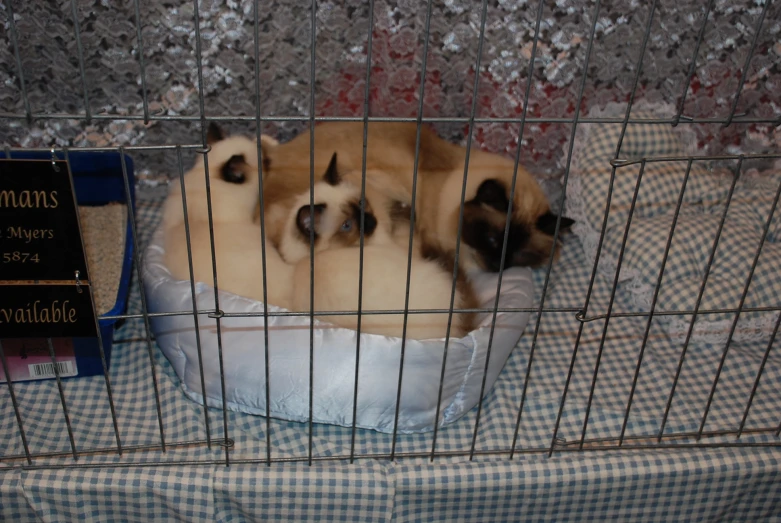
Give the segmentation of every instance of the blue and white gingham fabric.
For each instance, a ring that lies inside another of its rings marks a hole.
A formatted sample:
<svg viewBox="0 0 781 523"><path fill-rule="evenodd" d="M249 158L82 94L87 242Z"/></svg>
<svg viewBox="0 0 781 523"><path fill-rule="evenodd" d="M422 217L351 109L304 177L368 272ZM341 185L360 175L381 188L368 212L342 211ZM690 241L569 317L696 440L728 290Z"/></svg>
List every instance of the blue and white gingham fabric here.
<svg viewBox="0 0 781 523"><path fill-rule="evenodd" d="M0 466L0 521L301 521L315 519L326 521L603 521L607 520L686 521L781 519L781 447L764 447L588 452L524 453L550 444L580 324L573 312L547 312L542 315L514 460L490 452L507 451L512 443L533 338L536 314L483 404L473 461L463 457L380 459L317 461L321 457L350 455L352 439L350 429L314 424L311 435L314 464L287 462L268 465L239 463L264 458L269 437L274 459L307 457L310 437L308 424L271 420L251 415L227 412L228 436L236 442L230 452L232 466L224 467L224 448L181 444L206 439L203 407L185 399L173 370L152 340L153 368L150 363L143 320L128 320L117 333L110 376L124 454L80 455L75 469L71 457L34 458L34 468L11 456L24 455L7 387L0 386ZM583 327L558 435L565 443L580 439L603 329L606 333L589 416L587 438L616 438L620 433L646 319L634 317L586 322ZM648 339L627 430L627 436L653 436L659 429L681 350L655 319ZM665 430L667 434L697 431L724 346L696 342L689 345ZM704 430L735 430L742 416L766 347L758 342L732 342ZM64 381L64 391L78 451L116 447L103 376ZM55 381L15 384L25 430L32 453L71 451ZM581 308L592 271L576 238L568 238L552 276L545 308ZM746 429L776 427L781 419L781 356L771 351L747 420ZM478 409L474 409L461 420L437 432L436 452L469 451L473 438ZM390 453L393 436L359 429L354 442L355 455ZM396 453L430 453L433 433L397 436ZM159 218L159 202L140 201L138 213L142 235L152 231ZM155 368L167 451L134 450L130 447L161 443L151 369ZM591 304L598 310L607 306L611 286L597 278ZM212 438L224 437L221 409L208 409ZM781 444L773 434L745 434L740 442ZM141 311L136 282L129 310ZM534 275L538 300L544 278L544 270ZM613 309L625 311L630 304L620 298Z"/></svg>
<svg viewBox="0 0 781 523"><path fill-rule="evenodd" d="M592 261L597 257L597 245L606 210L608 215L599 261L601 275L610 283L614 279L623 245L623 258L620 268L618 292L624 294L638 310L650 311L663 260L665 265L655 308L657 312L693 311L707 274L707 280L702 296L692 334L693 339L724 344L729 336L735 315L709 312L739 307L744 288L749 285L743 308L778 307L781 303L781 274L778 270L778 261L781 257L781 208L772 213L772 203L781 183L781 171L760 172L743 168L730 200L729 194L738 160L727 166L715 167L709 162L696 159L697 148L689 142L687 129L673 128L668 124L629 124L617 158L635 163L611 167L622 128L622 124L583 124L573 154L573 166L567 191L569 214L579 219L575 231ZM741 314L732 335L735 340L769 341L779 313L749 311ZM681 343L687 338L692 314L664 316L667 333ZM634 118L651 118L674 113L672 108L657 107L655 111L646 109L633 111ZM751 268L761 243L767 217L771 217L767 234L750 281ZM624 117L624 105L614 107L602 116ZM664 256L674 222L675 226L666 262ZM676 222L675 214L680 197L682 205ZM718 230L726 209L726 218L720 235ZM624 242L629 217L632 221ZM708 268L714 244L716 251ZM694 159L690 166L687 157L691 154ZM607 208L612 178L612 195ZM607 312L593 309L594 315Z"/></svg>

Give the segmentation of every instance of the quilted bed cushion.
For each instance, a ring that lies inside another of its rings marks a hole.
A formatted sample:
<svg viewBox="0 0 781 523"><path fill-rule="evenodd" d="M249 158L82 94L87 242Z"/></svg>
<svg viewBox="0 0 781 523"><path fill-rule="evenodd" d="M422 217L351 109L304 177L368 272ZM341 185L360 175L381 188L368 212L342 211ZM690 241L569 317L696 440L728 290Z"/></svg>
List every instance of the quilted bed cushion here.
<svg viewBox="0 0 781 523"><path fill-rule="evenodd" d="M685 125L674 128L668 124L629 124L618 158L630 163L617 164L611 200L607 209L613 160L622 124L586 124L579 131L573 153L573 165L567 191L568 213L579 222L574 228L588 256L594 260L606 210L608 217L599 262L599 272L613 282L626 230L629 225L620 269L618 299L629 303L633 310L651 311L661 267L665 266L655 306L655 312L693 311L700 300L697 318L691 334L693 340L722 343L728 339L736 317L732 338L736 340L765 339L772 332L778 312L711 313L710 311L737 309L744 298L743 308L778 307L781 294L781 275L778 270L781 257L781 212L774 212L781 172L742 171L730 196L737 164L716 168L701 160L679 160L657 161L665 157L698 156L693 140ZM684 341L689 332L693 314L658 316L670 337ZM671 107L647 107L632 113L633 118L660 118L675 113ZM591 115L624 117L625 106L613 106L604 111L597 111ZM642 175L633 211L632 204L638 180ZM674 230L666 261L665 254L672 229ZM588 311L589 315L605 311ZM679 198L680 210L676 219Z"/></svg>

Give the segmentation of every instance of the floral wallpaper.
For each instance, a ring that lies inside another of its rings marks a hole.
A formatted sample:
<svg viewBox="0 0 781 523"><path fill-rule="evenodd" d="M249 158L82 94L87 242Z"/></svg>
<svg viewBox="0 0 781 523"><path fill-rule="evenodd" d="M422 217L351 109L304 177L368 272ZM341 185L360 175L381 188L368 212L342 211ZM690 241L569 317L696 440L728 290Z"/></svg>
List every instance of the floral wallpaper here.
<svg viewBox="0 0 781 523"><path fill-rule="evenodd" d="M98 146L192 144L201 142L196 16L200 33L203 109L207 117L250 117L222 124L233 132L254 133L256 76L253 3L246 0L72 0L1 0L0 11L0 111L0 145L9 147ZM573 118L584 72L582 115L609 102L627 100L633 84L652 1L608 0L591 0L488 0L482 52L477 69L482 7L480 0L433 0L429 35L425 34L427 6L426 0L376 0L373 5L370 90L370 115L413 117L417 115L424 41L428 43L423 110L425 117L469 117L477 74L476 118L519 118L527 85L531 81L527 116L537 118ZM637 89L637 98L683 105L683 115L698 118L727 118L742 79L736 112L749 118L781 122L781 0L657 0ZM310 104L311 0L259 2L258 75L261 114L265 117L308 117ZM358 0L316 1L315 115L320 116L363 116L370 5ZM781 126L766 123L700 124L692 124L701 146L710 152L781 152ZM561 152L571 133L571 123L529 123L522 138L522 162L551 184L561 176ZM159 150L133 152L141 187L153 187L178 171L174 153ZM473 140L487 150L513 155L519 141L519 123L476 123ZM263 131L285 141L308 126L306 121L263 122ZM443 136L462 142L469 125L463 122L441 122L433 124ZM532 76L528 75L539 5L543 8ZM591 54L586 56L592 25L596 27ZM707 11L707 21L696 58L694 53ZM686 82L692 59L695 65L691 82ZM25 118L27 107L35 117L30 124ZM144 124L145 107L153 119Z"/></svg>

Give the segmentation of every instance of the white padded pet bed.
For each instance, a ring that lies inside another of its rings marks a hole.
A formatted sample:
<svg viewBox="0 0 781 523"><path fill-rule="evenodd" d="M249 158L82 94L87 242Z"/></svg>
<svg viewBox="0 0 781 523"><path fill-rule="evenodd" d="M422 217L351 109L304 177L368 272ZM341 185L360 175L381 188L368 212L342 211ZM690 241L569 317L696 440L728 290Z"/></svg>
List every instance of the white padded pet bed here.
<svg viewBox="0 0 781 523"><path fill-rule="evenodd" d="M254 317L230 317L221 319L221 328L227 409L266 416L264 324L262 303L220 291L220 309L227 313L261 313ZM270 417L303 422L309 419L310 330L308 317L274 316L269 318ZM316 321L314 332L314 400L312 417L314 422L352 427L355 378L357 332ZM356 426L384 432L393 432L401 357L401 339L361 333ZM422 432L434 429L445 341L441 340L408 340L406 345L398 429L402 433ZM479 317L481 327L460 340L450 339L442 389L440 426L455 422L478 403L488 353L491 313ZM198 402L203 402L194 320L191 315L153 317L152 327L159 345L172 364L188 397ZM144 258L144 281L150 313L192 311L190 281L175 281L163 263L164 250L161 231L157 230ZM488 393L527 324L529 314L525 312L498 313L485 389ZM216 407L222 406L216 321L201 313L199 321L207 404ZM530 270L523 267L505 270L499 307L526 308L532 306L533 288ZM498 275L480 275L474 282L482 307L493 307ZM210 285L195 283L198 310L214 310L214 290ZM270 312L283 310L269 305Z"/></svg>

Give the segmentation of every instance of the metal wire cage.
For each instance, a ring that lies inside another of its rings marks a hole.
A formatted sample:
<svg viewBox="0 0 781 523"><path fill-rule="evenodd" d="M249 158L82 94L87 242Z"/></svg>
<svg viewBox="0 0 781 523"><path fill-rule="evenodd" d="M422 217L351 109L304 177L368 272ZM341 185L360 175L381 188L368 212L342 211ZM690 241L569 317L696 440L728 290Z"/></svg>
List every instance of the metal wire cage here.
<svg viewBox="0 0 781 523"><path fill-rule="evenodd" d="M128 400L112 391L118 378L104 367L103 389L110 407L114 445L80 447L74 434L90 427L74 427L70 418L67 386L57 372L57 394L68 434L68 451L37 449L28 444L27 413L17 400L20 385L9 382L4 387L11 401L16 425L5 425L3 438L19 440L25 452L0 455L1 462L28 468L62 466L106 466L108 464L271 463L289 461L393 459L499 456L510 460L520 453L576 452L596 449L660 449L699 446L780 446L781 414L775 410L776 423L746 426L764 373L779 364L772 356L781 316L777 319L771 339L759 356L750 378L750 390L741 393L742 416L714 429L706 427L710 411L732 344L732 336L741 313L781 311L781 303L767 303L759 307L745 307L746 297L781 191L777 190L737 308L702 310L699 308L730 203L726 203L694 310L655 312L656 293L649 311L613 311L619 286L618 276L608 286L607 310L595 313L590 307L599 276L596 262L589 269L587 284L577 302L550 305L547 298L555 279L553 251L545 267L537 271L535 277L538 284L534 307L522 311L532 313L524 336L524 358L520 367L523 380L516 384L513 409L505 409L506 438L495 445L481 445L486 432L496 427L484 428L484 403L493 399L486 395L486 382L481 390L481 400L468 419L470 437L443 446L438 427L427 437L425 445L405 445L405 436L397 433L368 445L356 443L362 431L355 426L340 435L348 441L347 451L318 453L314 440L319 437L312 419L312 367L310 351L310 419L304 426L308 440L303 451L278 453L273 419L265 418L262 455L237 455L235 435L241 422L229 413L224 401L220 409L202 408L205 438L186 434L172 438L166 433L165 400L160 381L160 355L154 344L144 286L139 284L142 249L135 250L135 279L139 310L111 318L136 322L144 333L135 343L146 350L146 371L151 381L157 427L142 436L157 439L153 443L128 444L122 428L129 424L124 421L122 402ZM367 10L362 41L349 44L365 47L361 107L350 114L318 114L318 70L333 66L317 57L320 4L314 0L295 23L304 24L308 33L308 97L299 101L303 115L264 114L261 45L268 20L258 1L247 12L251 19L251 52L245 53L254 65L254 92L245 93L255 114L207 114L207 92L204 77L204 36L201 29L201 3L192 1L192 52L197 79L192 89L197 101L197 115L162 110L157 94L147 85L147 70L161 67L158 59L147 52L141 0L120 8L132 15L136 38L128 39L139 73L132 78L140 86L140 111L97 111L81 30L100 16L82 11L75 0L69 3L73 31L67 45L78 74L79 96L69 93L73 105L82 104L82 111L38 111L40 80L32 81L25 60L35 53L20 25L26 23L14 10L22 9L19 2L5 2L4 39L9 43L6 85L14 94L3 105L0 117L14 131L6 133L6 152L11 158L20 144L29 143L19 137L46 126L50 134L69 126L99 125L109 135L120 132L125 121L145 125L157 122L200 130L200 141L160 138L160 143L124 143L112 136L105 145L66 145L67 139L37 146L67 156L73 150L117 152L138 155L148 165L174 166L171 173L177 184L187 166L188 157L206 152L208 122L254 127L259 156L261 134L274 125L290 134L303 129L312 132L316 123L325 121L413 121L419 127L425 124L450 125L466 129L462 139L468 150L479 141L480 125L502 125L514 129L517 145L512 151L516 167L533 154L524 150L525 138L552 126L561 130L561 141L567 145L559 174L565 191L569 178L576 132L580 124L617 124L622 128L612 163L608 201L621 170L640 162L640 173L633 197L633 205L645 166L661 161L680 163L686 170L684 186L694 163L720 161L734 168L728 202L737 182L751 165L768 164L781 158L777 140L758 153L713 146L713 152L695 156L645 157L633 162L618 157L628 125L666 124L707 128L717 142L748 130L770 136L781 122L779 92L771 92L769 79L766 87L758 86L752 65L758 55L767 58L773 51L772 39L777 38L778 7L769 0L757 2L747 16L752 24L745 26L744 58L739 71L728 70L736 84L730 94L726 115L686 115L687 100L701 82L697 69L704 62L719 60L710 56L702 57L701 46L718 9L715 0L693 8L695 22L686 30L695 47L676 50L687 64L677 92L670 95L677 112L653 119L629 116L636 100L646 92L649 74L644 69L664 45L657 42L665 31L660 21L676 17L676 6L656 0L632 11L638 30L630 53L634 60L621 64L630 73L621 93L627 106L622 118L584 116L591 104L597 104L590 74L596 41L605 36L605 13L622 14L599 0L584 6L581 51L567 115L529 114L534 91L545 92L546 82L527 81L516 91L518 113L510 116L480 116L482 72L495 65L484 47L490 35L488 9L497 7L484 0L469 14L477 38L471 82L463 81L469 94L460 116L430 115L436 108L427 105L426 79L429 56L437 57L431 46L435 2L428 1L419 14L420 68L415 81L416 115L374 115L371 104L376 81L372 61L377 7L372 0L362 8ZM638 433L627 433L631 409L640 400L639 383L647 349L652 344L652 321L660 316L692 316L729 313L734 320L727 341L711 356L717 361L715 373L706 384L700 384L706 398L698 431L665 430L686 362L689 336L676 353L670 388L657 392L664 406L655 422L657 429ZM626 394L621 396L619 430L607 436L588 436L601 370L611 362L609 326L625 319L643 319L642 334L623 339L624 349L633 354L634 366L627 369ZM564 352L567 362L556 386L553 419L535 418L528 408L540 393L533 380L546 317L568 317L572 342ZM522 78L533 79L539 73L538 47L556 38L556 19L551 17L544 0L528 7L534 22L527 26L529 57L518 68ZM578 432L565 438L561 434L562 420L579 373L589 376L579 386L586 392ZM135 246L144 246L150 225L131 207L127 209ZM220 320L242 314L221 311L219 297L215 289L215 309L157 315L190 314L197 322L199 317L216 318L219 341ZM521 443L531 423L545 434L536 443ZM764 97L775 112L752 111L751 101ZM220 373L225 397L223 366L227 347L218 342ZM597 248L597 259L604 243L608 212L604 214ZM601 325L584 354L588 325ZM767 68L766 77L778 84L778 63ZM274 371L266 352L266 398L268 398L269 373ZM565 214L565 198L553 202L559 215ZM749 102L743 98L747 82L754 84ZM358 405L358 368L355 374L354 405ZM682 186L674 215L677 217L684 199ZM493 308L479 310L494 316L499 312L498 301ZM635 208L632 207L624 234L625 243ZM125 189L129 200L130 183L124 168ZM672 230L664 252L665 261L673 238ZM748 434L768 437L755 440L740 438ZM399 396L404 365L401 349ZM219 288L219 271L215 274L214 287ZM651 75L663 82L658 68ZM621 247L618 263L621 266L625 248ZM264 309L265 320L276 314ZM361 315L373 312L357 310L359 326ZM663 270L659 274L656 287L660 288ZM90 458L109 456L108 461ZM441 398L443 373L439 379Z"/></svg>

